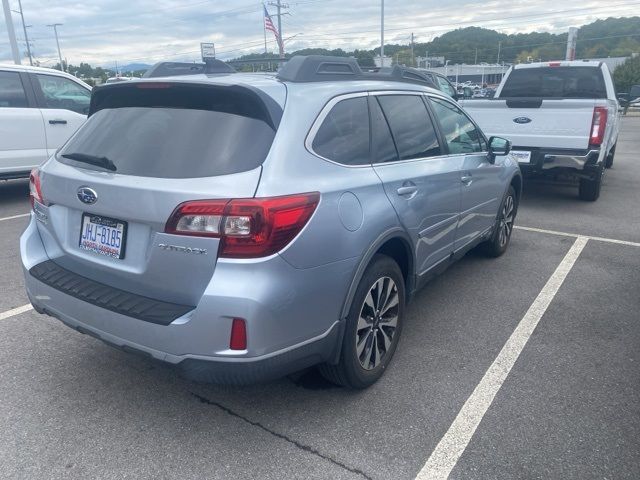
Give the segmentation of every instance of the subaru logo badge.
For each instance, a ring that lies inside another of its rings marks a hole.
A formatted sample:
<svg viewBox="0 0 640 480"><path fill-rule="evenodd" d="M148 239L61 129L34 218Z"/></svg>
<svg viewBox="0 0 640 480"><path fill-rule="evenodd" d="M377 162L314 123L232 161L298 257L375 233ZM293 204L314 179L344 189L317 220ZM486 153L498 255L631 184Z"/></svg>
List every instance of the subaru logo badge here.
<svg viewBox="0 0 640 480"><path fill-rule="evenodd" d="M523 116L522 116L514 119L513 120L515 123L520 124L527 124L531 122L532 121L530 118Z"/></svg>
<svg viewBox="0 0 640 480"><path fill-rule="evenodd" d="M98 198L97 194L94 190L90 188L85 186L86 187L80 187L77 192L77 196L79 200L83 203L88 204L95 204Z"/></svg>

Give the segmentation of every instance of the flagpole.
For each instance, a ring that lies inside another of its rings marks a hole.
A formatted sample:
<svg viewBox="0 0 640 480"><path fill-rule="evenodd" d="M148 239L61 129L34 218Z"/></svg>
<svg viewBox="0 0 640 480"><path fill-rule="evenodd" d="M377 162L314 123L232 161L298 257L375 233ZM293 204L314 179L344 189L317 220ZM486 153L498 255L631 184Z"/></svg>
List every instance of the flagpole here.
<svg viewBox="0 0 640 480"><path fill-rule="evenodd" d="M264 42L264 53L267 54L267 42L266 25L264 13L264 10L263 13L263 18L262 25L263 23ZM266 6L263 5L263 6L266 11Z"/></svg>

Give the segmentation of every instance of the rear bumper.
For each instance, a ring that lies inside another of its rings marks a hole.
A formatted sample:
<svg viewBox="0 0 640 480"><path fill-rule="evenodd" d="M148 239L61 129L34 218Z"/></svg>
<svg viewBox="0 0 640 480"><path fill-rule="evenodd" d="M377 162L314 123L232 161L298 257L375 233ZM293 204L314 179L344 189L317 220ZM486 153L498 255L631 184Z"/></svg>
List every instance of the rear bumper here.
<svg viewBox="0 0 640 480"><path fill-rule="evenodd" d="M523 150L532 152L530 163L519 163L521 170L525 173L530 174L543 173L550 170L557 169L580 171L584 171L588 172L593 169L598 167L602 164L604 156L599 149L579 150L551 149L546 149L523 147L513 147L513 150Z"/></svg>
<svg viewBox="0 0 640 480"><path fill-rule="evenodd" d="M59 320L70 328L98 339L109 345L129 353L141 355L166 364L176 369L185 378L198 382L234 385L246 385L273 380L314 365L330 360L336 356L342 336L343 322L336 321L326 332L317 337L293 346L260 357L232 358L192 355L174 355L126 340L88 326L74 318L41 303L30 296L31 302L37 312L48 315Z"/></svg>
<svg viewBox="0 0 640 480"><path fill-rule="evenodd" d="M29 271L40 265L51 262L44 249L34 217L21 238L21 254L28 296L35 309L58 319L75 330L95 337L115 347L147 356L175 366L186 376L195 380L219 383L245 384L268 380L335 358L341 337L340 313L357 261L353 259L309 269L296 269L277 255L257 263L246 262L230 263L219 262L210 284L198 304L168 323L135 317L136 299L127 297L117 305L100 305L110 296L99 289L100 285L95 282L81 295L73 290L74 281L82 282L81 277L57 284L50 278L37 278ZM231 322L234 317L244 318L247 324L248 348L243 351L229 350ZM133 312L124 309L128 300L134 303ZM86 295L94 295L97 301L90 301Z"/></svg>

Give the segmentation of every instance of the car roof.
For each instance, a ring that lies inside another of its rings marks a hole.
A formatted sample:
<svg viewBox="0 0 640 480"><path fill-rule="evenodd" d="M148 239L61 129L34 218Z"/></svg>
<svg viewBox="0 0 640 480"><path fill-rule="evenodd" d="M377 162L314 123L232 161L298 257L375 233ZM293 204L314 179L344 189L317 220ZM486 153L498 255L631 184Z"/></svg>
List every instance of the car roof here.
<svg viewBox="0 0 640 480"><path fill-rule="evenodd" d="M68 73L57 70L52 68L48 68L24 65L6 64L0 64L0 70L6 71L27 72L36 73L40 73L57 76L68 78L75 81L80 83L90 89L90 86L80 79Z"/></svg>
<svg viewBox="0 0 640 480"><path fill-rule="evenodd" d="M297 92L305 91L312 95L319 95L328 98L350 93L368 91L402 91L432 93L442 96L442 92L436 89L421 85L403 82L398 82L384 79L378 80L361 80L357 79L333 80L318 82L294 82L278 79L275 73L245 73L239 72L226 74L198 74L181 76L134 79L133 81L156 82L162 83L168 81L179 83L193 83L219 85L234 85L247 86L259 89L273 98L283 106L286 98L286 89Z"/></svg>
<svg viewBox="0 0 640 480"><path fill-rule="evenodd" d="M555 67L601 67L601 61L585 60L564 61L560 61L540 62L514 65L514 69L528 69L532 68Z"/></svg>

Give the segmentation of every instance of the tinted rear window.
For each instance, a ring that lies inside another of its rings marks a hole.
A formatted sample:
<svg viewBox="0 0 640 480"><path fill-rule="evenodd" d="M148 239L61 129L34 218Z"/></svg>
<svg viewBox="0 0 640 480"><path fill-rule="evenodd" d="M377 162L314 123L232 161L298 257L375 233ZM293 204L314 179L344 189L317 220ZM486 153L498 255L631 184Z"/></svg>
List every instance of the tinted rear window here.
<svg viewBox="0 0 640 480"><path fill-rule="evenodd" d="M0 107L15 108L24 108L28 106L25 93L19 74L16 72L6 72L0 71Z"/></svg>
<svg viewBox="0 0 640 480"><path fill-rule="evenodd" d="M570 98L596 99L607 97L606 90L601 70L597 67L544 67L542 68L532 68L516 69L510 74L500 95L505 98L514 97Z"/></svg>
<svg viewBox="0 0 640 480"><path fill-rule="evenodd" d="M262 164L270 149L276 130L270 122L260 99L236 90L194 88L142 89L128 86L121 90L114 89L92 100L92 115L84 125L58 153L58 161L83 168L101 170L103 168L61 157L66 154L78 153L98 157L105 157L114 163L117 174L164 178L192 178L223 175L251 170Z"/></svg>
<svg viewBox="0 0 640 480"><path fill-rule="evenodd" d="M370 163L369 144L369 116L366 96L341 101L334 106L321 125L313 141L312 147L316 153L325 158L346 165L364 165Z"/></svg>

